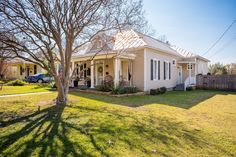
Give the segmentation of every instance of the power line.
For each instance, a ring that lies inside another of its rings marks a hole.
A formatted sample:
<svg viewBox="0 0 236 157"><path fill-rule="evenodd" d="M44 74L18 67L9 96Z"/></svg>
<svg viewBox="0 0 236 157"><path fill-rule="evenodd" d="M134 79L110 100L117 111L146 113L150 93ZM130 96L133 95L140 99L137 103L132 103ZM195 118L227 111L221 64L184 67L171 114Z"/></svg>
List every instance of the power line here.
<svg viewBox="0 0 236 157"><path fill-rule="evenodd" d="M211 58L222 51L233 42L236 38L233 38L230 40L225 44L217 51L208 58Z"/></svg>
<svg viewBox="0 0 236 157"><path fill-rule="evenodd" d="M214 41L214 44L201 56L207 55L205 54L209 53L210 50L214 47L215 47L215 46L224 36L233 25L236 21L236 18L227 28L223 33L218 40L217 39L215 43Z"/></svg>

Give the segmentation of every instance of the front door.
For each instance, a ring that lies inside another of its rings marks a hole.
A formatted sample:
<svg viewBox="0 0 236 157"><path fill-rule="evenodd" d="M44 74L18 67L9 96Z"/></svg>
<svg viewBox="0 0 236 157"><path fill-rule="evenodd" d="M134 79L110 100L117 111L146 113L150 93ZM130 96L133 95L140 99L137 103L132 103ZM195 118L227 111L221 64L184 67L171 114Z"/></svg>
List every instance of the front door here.
<svg viewBox="0 0 236 157"><path fill-rule="evenodd" d="M103 80L103 71L104 73L103 65L104 67L103 63L97 63L96 68L97 66L96 71L96 75L97 73L96 80L96 85L101 85Z"/></svg>
<svg viewBox="0 0 236 157"><path fill-rule="evenodd" d="M177 84L181 84L182 82L182 66L178 66L177 68L178 74L177 80Z"/></svg>

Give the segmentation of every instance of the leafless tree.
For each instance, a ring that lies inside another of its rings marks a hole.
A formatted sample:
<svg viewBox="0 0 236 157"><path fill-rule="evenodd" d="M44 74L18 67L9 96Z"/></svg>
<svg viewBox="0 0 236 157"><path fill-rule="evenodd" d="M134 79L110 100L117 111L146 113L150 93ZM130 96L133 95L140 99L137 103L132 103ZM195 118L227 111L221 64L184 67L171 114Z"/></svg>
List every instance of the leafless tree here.
<svg viewBox="0 0 236 157"><path fill-rule="evenodd" d="M126 28L143 29L147 23L143 15L142 4L142 0L0 0L0 19L2 27L6 27L14 35L16 40L5 38L2 42L8 46L16 55L18 57L36 64L47 70L55 79L56 85L58 88L57 104L63 104L68 102L68 95L70 75L71 58L73 53L77 52L79 48L87 43L100 32L112 32ZM62 72L60 77L56 69L55 60L56 60L61 64Z"/></svg>

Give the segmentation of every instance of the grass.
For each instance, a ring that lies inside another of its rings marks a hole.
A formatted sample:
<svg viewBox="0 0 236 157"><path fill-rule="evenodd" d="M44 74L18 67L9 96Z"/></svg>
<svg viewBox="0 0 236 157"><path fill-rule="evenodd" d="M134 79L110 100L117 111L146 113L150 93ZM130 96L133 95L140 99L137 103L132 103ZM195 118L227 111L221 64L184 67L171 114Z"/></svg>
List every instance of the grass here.
<svg viewBox="0 0 236 157"><path fill-rule="evenodd" d="M43 85L31 84L32 85L18 86L3 86L2 90L0 90L0 95L16 94L32 93L35 92L42 92L51 91L52 89L51 87Z"/></svg>
<svg viewBox="0 0 236 157"><path fill-rule="evenodd" d="M209 91L192 91L190 92L169 92L163 95L153 96L137 96L117 98L88 94L74 92L70 94L70 102L67 106L56 107L50 103L52 99L56 97L56 93L40 95L26 96L11 98L1 98L0 102L1 106L0 111L0 156L82 156L148 156L236 156L236 95L232 93Z"/></svg>

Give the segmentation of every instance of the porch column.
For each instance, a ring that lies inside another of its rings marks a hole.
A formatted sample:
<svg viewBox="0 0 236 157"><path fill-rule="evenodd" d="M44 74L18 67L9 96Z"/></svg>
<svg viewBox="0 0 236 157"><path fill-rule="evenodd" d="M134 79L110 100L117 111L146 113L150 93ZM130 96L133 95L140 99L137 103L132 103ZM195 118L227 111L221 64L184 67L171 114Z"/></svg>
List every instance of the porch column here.
<svg viewBox="0 0 236 157"><path fill-rule="evenodd" d="M119 84L120 70L120 59L119 58L115 58L115 62L114 66L115 70L114 75L115 73L114 84L116 88Z"/></svg>
<svg viewBox="0 0 236 157"><path fill-rule="evenodd" d="M23 74L23 81L25 79L26 75L26 70L25 61L23 61L23 66L24 64L23 69L24 76Z"/></svg>
<svg viewBox="0 0 236 157"><path fill-rule="evenodd" d="M92 60L91 63L91 87L89 88L94 88L94 60Z"/></svg>
<svg viewBox="0 0 236 157"><path fill-rule="evenodd" d="M189 68L188 66L189 74L189 86L191 83L191 63L188 64Z"/></svg>
<svg viewBox="0 0 236 157"><path fill-rule="evenodd" d="M71 77L73 78L75 76L73 75L74 69L74 64L76 63L72 62L71 71ZM71 79L71 86L74 87L74 80L75 79Z"/></svg>

